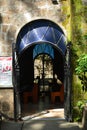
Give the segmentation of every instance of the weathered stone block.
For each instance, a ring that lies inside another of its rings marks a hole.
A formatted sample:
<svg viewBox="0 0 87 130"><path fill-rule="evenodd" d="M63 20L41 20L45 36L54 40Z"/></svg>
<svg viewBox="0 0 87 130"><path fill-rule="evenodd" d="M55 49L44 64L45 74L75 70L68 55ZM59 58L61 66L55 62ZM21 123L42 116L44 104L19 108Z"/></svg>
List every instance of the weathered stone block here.
<svg viewBox="0 0 87 130"><path fill-rule="evenodd" d="M83 130L87 130L87 106L84 108L82 121L83 129Z"/></svg>
<svg viewBox="0 0 87 130"><path fill-rule="evenodd" d="M13 116L14 112L13 101L13 89L0 89L0 111L3 112L3 113L8 115L9 116Z"/></svg>
<svg viewBox="0 0 87 130"><path fill-rule="evenodd" d="M87 5L87 0L82 0L83 5Z"/></svg>
<svg viewBox="0 0 87 130"><path fill-rule="evenodd" d="M2 104L2 108L3 112L8 112L10 110L10 106L8 102L4 101Z"/></svg>

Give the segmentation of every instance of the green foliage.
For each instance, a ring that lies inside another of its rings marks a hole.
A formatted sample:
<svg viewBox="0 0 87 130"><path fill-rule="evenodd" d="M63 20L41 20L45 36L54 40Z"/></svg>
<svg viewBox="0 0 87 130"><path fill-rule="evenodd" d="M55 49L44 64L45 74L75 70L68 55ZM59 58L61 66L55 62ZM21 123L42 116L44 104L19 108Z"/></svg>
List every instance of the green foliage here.
<svg viewBox="0 0 87 130"><path fill-rule="evenodd" d="M79 75L79 74L83 74L83 73L87 72L87 54L82 54L77 61L76 73Z"/></svg>
<svg viewBox="0 0 87 130"><path fill-rule="evenodd" d="M80 112L82 113L84 106L84 102L82 101L78 101L77 103L77 107L78 107Z"/></svg>
<svg viewBox="0 0 87 130"><path fill-rule="evenodd" d="M76 107L76 109L75 107L73 111L74 113L74 121L82 121L82 117L84 105L85 104L83 100L82 102L81 100L77 102Z"/></svg>
<svg viewBox="0 0 87 130"><path fill-rule="evenodd" d="M82 89L86 91L87 91L87 54L84 54L80 55L80 56L77 60L77 65L75 70L77 75L78 75L78 77L80 80L82 85ZM81 92L83 96L83 98L81 95L79 99L78 97L78 100L76 102L75 106L76 106L74 110L73 109L74 117L74 121L81 121L82 119L83 110L85 103L83 100L84 100L84 94L86 92Z"/></svg>
<svg viewBox="0 0 87 130"><path fill-rule="evenodd" d="M87 35L85 35L83 36L84 40L87 40Z"/></svg>
<svg viewBox="0 0 87 130"><path fill-rule="evenodd" d="M83 90L87 91L87 54L82 54L77 61L77 65L76 70L75 68L76 73L81 81L81 82L83 89Z"/></svg>

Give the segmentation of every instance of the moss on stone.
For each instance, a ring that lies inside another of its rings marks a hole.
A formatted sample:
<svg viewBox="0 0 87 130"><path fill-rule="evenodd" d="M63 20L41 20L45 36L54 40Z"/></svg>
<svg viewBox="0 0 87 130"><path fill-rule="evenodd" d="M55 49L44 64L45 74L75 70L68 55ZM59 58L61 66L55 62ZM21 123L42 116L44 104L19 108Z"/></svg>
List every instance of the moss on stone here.
<svg viewBox="0 0 87 130"><path fill-rule="evenodd" d="M69 1L67 0L68 1L63 1L62 4L62 13L64 17L64 19L62 23L62 24L65 28L67 33L67 37L70 42L70 10Z"/></svg>
<svg viewBox="0 0 87 130"><path fill-rule="evenodd" d="M70 1L71 3L71 35L72 49L71 62L73 75L72 78L72 82L73 96L74 94L73 99L73 106L76 106L76 104L79 100L83 100L85 96L84 92L82 91L82 87L80 81L77 77L75 73L76 61L79 56L84 52L82 51L86 52L87 48L87 40L85 36L86 36L87 32L87 31L84 27L86 26L87 18L87 6L84 7L82 4L82 0L72 0Z"/></svg>

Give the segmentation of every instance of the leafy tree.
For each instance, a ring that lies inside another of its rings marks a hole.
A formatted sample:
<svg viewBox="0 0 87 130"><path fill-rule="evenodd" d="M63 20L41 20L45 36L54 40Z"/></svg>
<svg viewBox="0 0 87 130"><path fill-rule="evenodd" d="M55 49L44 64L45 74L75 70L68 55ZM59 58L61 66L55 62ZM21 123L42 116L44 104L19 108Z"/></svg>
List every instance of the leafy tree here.
<svg viewBox="0 0 87 130"><path fill-rule="evenodd" d="M81 81L82 87L83 90L86 91L87 91L87 54L82 54L77 61L77 65L76 70L75 68L76 73Z"/></svg>

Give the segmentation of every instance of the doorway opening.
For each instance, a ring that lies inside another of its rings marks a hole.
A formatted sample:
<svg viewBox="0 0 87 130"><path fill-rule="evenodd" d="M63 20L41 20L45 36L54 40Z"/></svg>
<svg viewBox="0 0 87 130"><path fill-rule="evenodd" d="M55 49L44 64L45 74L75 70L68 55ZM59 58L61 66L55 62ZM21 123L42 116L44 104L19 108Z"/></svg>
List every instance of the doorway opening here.
<svg viewBox="0 0 87 130"><path fill-rule="evenodd" d="M66 38L64 33L62 29L55 23L49 20L43 19L39 19L30 22L25 25L22 28L19 33L17 37L16 44L14 44L13 49L13 76L14 96L14 114L16 119L21 118L19 117L27 116L33 113L35 113L39 111L48 109L53 108L51 109L57 108L64 107L64 116L71 119L71 94L70 69L70 58L69 60L70 55L69 46L67 49L66 42ZM36 68L40 67L41 66L39 70ZM54 82L54 81L56 81L56 86ZM66 58L67 55L67 60Z"/></svg>
<svg viewBox="0 0 87 130"><path fill-rule="evenodd" d="M53 75L53 65L52 60L49 55L45 54L41 54L35 58L34 63L34 83L37 83L38 81L39 92L39 96L40 96L44 98L43 96L47 95L48 97L51 87L49 84L50 84L51 81L52 83Z"/></svg>
<svg viewBox="0 0 87 130"><path fill-rule="evenodd" d="M28 51L24 53L19 61L21 78L21 90L23 90L23 92L21 94L22 114L22 117L29 115L31 115L31 116L37 113L41 113L42 111L49 112L47 111L51 112L56 109L56 113L57 113L57 109L64 108L64 87L63 83L64 77L64 61L62 56L58 50L51 45L46 43L46 44L43 43L39 45L38 49L36 49L36 48L38 44L36 44L29 48ZM29 51L33 52L32 55L33 59L32 60L32 64L30 64L31 61L29 61L31 58L31 53L29 56L28 52L31 52ZM45 46L45 48L44 50L40 50L41 46ZM50 49L47 54L46 52L45 52L47 48L51 48ZM33 77L32 80L29 80L30 77ZM64 117L64 115L61 116Z"/></svg>

